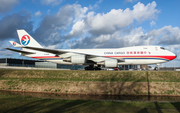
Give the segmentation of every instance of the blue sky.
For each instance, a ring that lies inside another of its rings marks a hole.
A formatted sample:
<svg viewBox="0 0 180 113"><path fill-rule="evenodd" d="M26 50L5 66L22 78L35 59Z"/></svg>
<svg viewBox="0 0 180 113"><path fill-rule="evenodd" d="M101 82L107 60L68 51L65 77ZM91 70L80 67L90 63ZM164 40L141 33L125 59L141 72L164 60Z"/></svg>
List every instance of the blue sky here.
<svg viewBox="0 0 180 113"><path fill-rule="evenodd" d="M19 42L17 34L15 29L24 29L34 37L42 46L54 49L63 48L61 49L78 48L118 48L130 46L149 45L158 45L162 46L178 55L176 60L160 65L163 66L180 66L180 20L180 14L179 16L180 6L179 8L180 0L168 0L166 1L160 0L91 0L87 1L83 0L0 0L0 58L4 58L8 57L15 58L27 58L21 56L18 54L4 49L4 47L12 47L8 41L13 40Z"/></svg>

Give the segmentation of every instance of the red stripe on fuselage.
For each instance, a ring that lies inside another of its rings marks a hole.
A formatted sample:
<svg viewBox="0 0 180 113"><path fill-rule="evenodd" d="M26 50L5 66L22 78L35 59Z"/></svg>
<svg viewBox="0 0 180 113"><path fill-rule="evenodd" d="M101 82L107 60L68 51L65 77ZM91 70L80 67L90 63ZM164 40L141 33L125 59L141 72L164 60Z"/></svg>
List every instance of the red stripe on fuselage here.
<svg viewBox="0 0 180 113"><path fill-rule="evenodd" d="M149 56L103 56L106 57L113 57L126 58L160 58L168 60L172 60L176 58L176 56L153 56L147 55Z"/></svg>
<svg viewBox="0 0 180 113"><path fill-rule="evenodd" d="M102 56L105 57L114 57L118 58L116 57L121 58L159 58L168 60L172 60L176 58L176 56L149 56L151 55L147 56L132 56L128 55L130 56ZM39 59L52 58L61 58L58 56L38 56L36 57L31 57L34 58Z"/></svg>

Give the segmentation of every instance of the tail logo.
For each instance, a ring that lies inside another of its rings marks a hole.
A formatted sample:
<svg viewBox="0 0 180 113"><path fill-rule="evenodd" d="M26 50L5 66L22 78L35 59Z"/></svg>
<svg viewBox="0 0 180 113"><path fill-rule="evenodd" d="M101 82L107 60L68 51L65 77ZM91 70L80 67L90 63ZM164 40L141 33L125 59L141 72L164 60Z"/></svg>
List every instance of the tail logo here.
<svg viewBox="0 0 180 113"><path fill-rule="evenodd" d="M17 45L16 44L16 42L13 42L13 46Z"/></svg>
<svg viewBox="0 0 180 113"><path fill-rule="evenodd" d="M30 37L28 35L24 35L21 39L21 44L25 46L29 44L30 41Z"/></svg>

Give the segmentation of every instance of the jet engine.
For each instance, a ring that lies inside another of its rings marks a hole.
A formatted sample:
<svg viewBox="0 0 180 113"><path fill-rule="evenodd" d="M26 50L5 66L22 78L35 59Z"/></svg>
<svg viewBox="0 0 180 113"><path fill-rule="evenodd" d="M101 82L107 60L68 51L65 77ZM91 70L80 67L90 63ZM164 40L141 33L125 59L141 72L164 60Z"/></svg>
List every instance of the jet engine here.
<svg viewBox="0 0 180 113"><path fill-rule="evenodd" d="M68 62L70 62L74 64L85 64L87 60L85 55L75 55L67 58L63 58L63 61Z"/></svg>
<svg viewBox="0 0 180 113"><path fill-rule="evenodd" d="M117 67L118 63L117 59L107 59L109 60L105 60L105 67Z"/></svg>
<svg viewBox="0 0 180 113"><path fill-rule="evenodd" d="M96 64L100 65L104 65L105 67L109 67L113 68L118 66L118 60L116 59L108 59L102 62L99 62Z"/></svg>

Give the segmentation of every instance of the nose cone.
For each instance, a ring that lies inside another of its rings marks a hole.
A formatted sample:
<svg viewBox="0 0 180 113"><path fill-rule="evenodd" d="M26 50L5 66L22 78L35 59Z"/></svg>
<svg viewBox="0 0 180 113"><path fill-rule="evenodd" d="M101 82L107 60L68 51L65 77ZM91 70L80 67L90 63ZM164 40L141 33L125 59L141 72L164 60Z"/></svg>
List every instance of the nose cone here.
<svg viewBox="0 0 180 113"><path fill-rule="evenodd" d="M177 56L177 55L169 51L166 58L170 61L171 60L175 59Z"/></svg>
<svg viewBox="0 0 180 113"><path fill-rule="evenodd" d="M165 56L167 56L165 58L169 61L170 61L176 58L177 56L177 55L170 51L167 50L165 51L162 52L166 54Z"/></svg>
<svg viewBox="0 0 180 113"><path fill-rule="evenodd" d="M170 60L172 60L176 58L177 56L177 55L173 53L173 55Z"/></svg>

